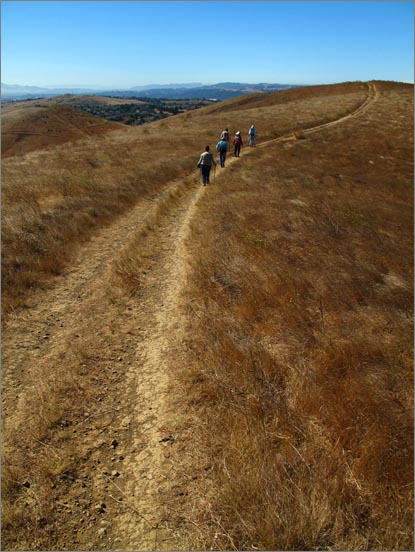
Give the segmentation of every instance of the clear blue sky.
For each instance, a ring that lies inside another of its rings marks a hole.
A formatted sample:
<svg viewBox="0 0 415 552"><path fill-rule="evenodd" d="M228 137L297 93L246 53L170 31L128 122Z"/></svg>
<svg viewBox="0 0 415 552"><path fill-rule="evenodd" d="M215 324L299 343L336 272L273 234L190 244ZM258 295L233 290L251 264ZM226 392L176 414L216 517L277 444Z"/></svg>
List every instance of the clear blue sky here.
<svg viewBox="0 0 415 552"><path fill-rule="evenodd" d="M378 79L414 82L414 5L412 1L286 1L252 2L248 1L122 2L95 1L49 2L2 0L2 82L10 84L45 86L66 85L87 85L127 87L156 83L200 82L210 84L225 81L309 84Z"/></svg>

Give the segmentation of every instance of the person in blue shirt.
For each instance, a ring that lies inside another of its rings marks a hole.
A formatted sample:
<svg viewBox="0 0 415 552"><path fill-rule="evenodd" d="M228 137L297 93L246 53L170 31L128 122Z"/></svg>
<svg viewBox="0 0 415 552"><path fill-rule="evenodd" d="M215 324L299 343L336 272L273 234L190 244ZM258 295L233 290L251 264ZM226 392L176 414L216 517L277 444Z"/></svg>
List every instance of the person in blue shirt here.
<svg viewBox="0 0 415 552"><path fill-rule="evenodd" d="M254 125L252 125L249 130L248 132L249 138L249 144L247 144L251 147L254 146L255 139L256 135L256 131Z"/></svg>
<svg viewBox="0 0 415 552"><path fill-rule="evenodd" d="M229 147L227 142L222 139L217 143L216 148L217 152L218 151L219 155L220 165L222 168L226 166L225 165L226 155Z"/></svg>

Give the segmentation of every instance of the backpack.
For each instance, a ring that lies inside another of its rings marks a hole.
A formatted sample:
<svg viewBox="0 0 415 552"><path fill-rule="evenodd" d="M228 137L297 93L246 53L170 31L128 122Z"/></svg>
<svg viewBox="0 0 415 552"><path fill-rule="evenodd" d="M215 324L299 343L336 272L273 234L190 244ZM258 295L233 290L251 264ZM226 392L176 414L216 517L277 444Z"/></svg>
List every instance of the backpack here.
<svg viewBox="0 0 415 552"><path fill-rule="evenodd" d="M221 135L221 139L226 141L229 140L229 133L227 131L223 131Z"/></svg>
<svg viewBox="0 0 415 552"><path fill-rule="evenodd" d="M236 144L240 143L240 137L239 135L235 135L234 142Z"/></svg>
<svg viewBox="0 0 415 552"><path fill-rule="evenodd" d="M217 151L220 152L226 152L227 150L227 144L224 140L220 140L216 146Z"/></svg>

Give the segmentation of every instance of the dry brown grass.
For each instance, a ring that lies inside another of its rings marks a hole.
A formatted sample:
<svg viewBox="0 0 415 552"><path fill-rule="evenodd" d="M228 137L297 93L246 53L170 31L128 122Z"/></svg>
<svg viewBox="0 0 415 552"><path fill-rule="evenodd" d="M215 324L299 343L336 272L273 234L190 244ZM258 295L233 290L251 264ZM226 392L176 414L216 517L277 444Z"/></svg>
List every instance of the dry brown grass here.
<svg viewBox="0 0 415 552"><path fill-rule="evenodd" d="M24 306L31 291L44 283L51 275L61 272L76 247L91 235L95 228L107 223L130 207L139 197L155 197L168 182L194 169L195 160L206 144L216 144L220 130L226 126L232 130L248 128L254 119L259 131L259 142L284 133L289 129L301 128L343 115L364 99L367 93L366 84L339 85L343 93L336 101L331 101L334 87L328 89L328 98L320 95L306 99L303 103L286 106L280 104L278 93L261 96L263 103L236 111L239 99L224 102L219 110L214 106L170 118L168 123L161 121L142 128L130 128L112 132L106 136L91 136L76 142L54 147L47 151L36 151L4 160L2 164L3 313ZM297 123L293 123L294 112Z"/></svg>
<svg viewBox="0 0 415 552"><path fill-rule="evenodd" d="M189 548L298 550L325 549L413 549L413 406L412 337L413 213L412 209L413 145L411 118L413 99L411 88L379 84L380 98L365 114L302 140L270 145L231 166L205 199L193 227L193 277L188 290L189 339L184 348L190 351L188 367L180 372L192 404L188 415L193 425L189 431L195 440L188 457L210 458L213 475L187 482L190 501L192 536Z"/></svg>
<svg viewBox="0 0 415 552"><path fill-rule="evenodd" d="M82 112L67 105L29 104L8 104L2 108L2 141L1 146L2 158L26 154L33 151L52 147L70 142L90 136L99 136L115 130L123 131L122 124L107 121L95 116Z"/></svg>
<svg viewBox="0 0 415 552"><path fill-rule="evenodd" d="M196 471L196 459L206 477L187 478L191 500L184 516L191 521L190 548L278 549L405 549L412 544L412 278L412 203L411 88L382 84L382 98L362 117L306 138L259 148L226 169L219 187L208 189L189 243L194 259L192 279L188 283L189 342L183 345L189 357L181 375L192 424L183 424L182 432L191 434L185 465ZM67 267L76 249L104 224L109 224L142 197L159 202L153 216L115 263L120 286L108 300L109 319L117 321L123 309L122 293L135 293L141 285L137 274L146 251L145 239L187 190L186 175L194 172L196 159L207 143L214 145L222 128L246 130L255 122L260 141L301 130L343 116L361 104L367 95L367 85L352 83L286 93L233 100L149 125L8 159L3 162L3 307L6 314L30 304L31 293ZM10 547L35 549L57 541L59 511L49 499L51 485L69 486L84 450L70 448L75 441L66 423L70 416L72 428L84 422L93 403L102 399L116 377L100 354L117 348L117 331L108 327L101 337L86 331L57 367L40 364L27 379L27 391L20 396L21 432L3 434L3 532Z"/></svg>
<svg viewBox="0 0 415 552"><path fill-rule="evenodd" d="M62 503L55 497L62 497L80 476L80 468L89 455L102 446L99 436L105 428L114 426L119 415L116 402L108 390L115 387L120 376L114 369L114 358L120 346L119 335L115 330L125 305L114 299L101 305L106 314L100 325L97 320L92 334L89 328L88 312L84 313L85 324L77 329L79 336L72 335L57 361L51 364L45 356L30 372L25 374L25 384L19 391L19 401L14 412L6 411L7 417L3 421L2 476L2 537L5 550L37 550L68 549L67 536L70 532L70 521L66 520L66 527L61 527L65 511L77 509L75 501ZM75 523L82 523L78 515ZM92 490L91 498L98 494Z"/></svg>

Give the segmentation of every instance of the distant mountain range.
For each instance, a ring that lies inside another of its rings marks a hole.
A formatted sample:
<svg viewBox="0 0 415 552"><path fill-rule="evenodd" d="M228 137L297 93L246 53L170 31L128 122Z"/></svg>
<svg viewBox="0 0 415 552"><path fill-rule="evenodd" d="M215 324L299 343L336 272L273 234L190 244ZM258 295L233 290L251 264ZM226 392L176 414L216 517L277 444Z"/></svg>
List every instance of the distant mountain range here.
<svg viewBox="0 0 415 552"><path fill-rule="evenodd" d="M181 99L212 99L223 100L238 96L259 92L271 92L300 86L301 85L260 83L256 84L229 82L225 82L212 85L204 85L200 83L168 84L169 85L155 84L134 87L129 89L105 89L73 87L45 87L14 85L1 83L1 95L3 100L19 100L67 94L97 94L109 96L117 96L125 98L134 97Z"/></svg>

